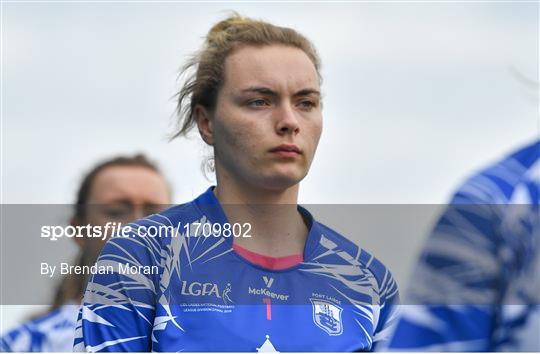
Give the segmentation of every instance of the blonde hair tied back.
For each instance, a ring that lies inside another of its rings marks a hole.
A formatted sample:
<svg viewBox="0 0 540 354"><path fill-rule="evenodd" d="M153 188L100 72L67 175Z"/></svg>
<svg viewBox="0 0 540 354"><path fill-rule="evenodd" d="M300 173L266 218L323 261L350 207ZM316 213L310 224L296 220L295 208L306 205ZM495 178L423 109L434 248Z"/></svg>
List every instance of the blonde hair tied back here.
<svg viewBox="0 0 540 354"><path fill-rule="evenodd" d="M179 78L185 77L185 81L176 96L177 104L176 110L177 116L177 128L171 139L187 134L195 125L194 109L197 105L201 105L211 112L214 110L219 90L223 84L225 60L232 51L244 45L261 46L278 44L295 47L305 52L315 66L320 82L321 80L320 69L321 63L315 48L307 38L290 28L276 26L266 22L244 17L233 11L231 16L219 22L212 27L206 36L205 41L201 49L190 57L180 72Z"/></svg>

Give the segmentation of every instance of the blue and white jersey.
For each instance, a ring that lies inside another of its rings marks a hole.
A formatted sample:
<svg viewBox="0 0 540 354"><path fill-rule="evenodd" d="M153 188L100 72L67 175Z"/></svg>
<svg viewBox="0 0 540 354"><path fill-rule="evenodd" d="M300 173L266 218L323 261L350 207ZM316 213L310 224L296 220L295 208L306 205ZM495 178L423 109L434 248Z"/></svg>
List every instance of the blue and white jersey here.
<svg viewBox="0 0 540 354"><path fill-rule="evenodd" d="M139 232L132 232L129 237L114 237L107 242L96 263L98 267L112 266L113 272L93 275L86 291L78 322L75 349L82 351L164 351L168 352L187 351L340 351L371 350L376 343L388 338L391 326L395 318L395 304L398 299L397 286L390 273L381 262L339 234L318 222L303 208L298 208L310 224L302 262L288 268L279 270L267 269L249 261L233 249L233 238L222 234L215 237L206 237L195 231L195 225L226 225L227 219L211 188L195 200L130 224L134 229L156 225L179 227L174 237L142 237ZM135 275L125 271L126 265L143 270ZM192 225L188 234L183 225ZM152 275L149 269L140 268L152 266Z"/></svg>
<svg viewBox="0 0 540 354"><path fill-rule="evenodd" d="M401 306L401 316L390 344L391 350L436 351L540 351L540 220L539 201L540 179L540 142L537 141L482 171L466 181L457 192L436 225L426 244L407 293L406 305Z"/></svg>
<svg viewBox="0 0 540 354"><path fill-rule="evenodd" d="M80 306L71 304L66 304L44 315L29 321L10 331L1 337L0 342L0 352L72 352L78 311Z"/></svg>

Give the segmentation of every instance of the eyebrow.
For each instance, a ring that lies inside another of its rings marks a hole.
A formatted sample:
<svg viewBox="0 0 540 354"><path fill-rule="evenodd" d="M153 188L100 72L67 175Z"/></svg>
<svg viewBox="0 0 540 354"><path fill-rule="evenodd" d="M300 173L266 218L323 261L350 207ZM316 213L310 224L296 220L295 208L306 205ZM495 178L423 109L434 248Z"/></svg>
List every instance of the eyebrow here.
<svg viewBox="0 0 540 354"><path fill-rule="evenodd" d="M242 93L254 92L266 95L275 97L279 96L277 92L266 87L250 87L245 89L241 90ZM316 95L319 96L321 95L319 91L314 89L308 88L300 90L293 94L293 97L312 95Z"/></svg>

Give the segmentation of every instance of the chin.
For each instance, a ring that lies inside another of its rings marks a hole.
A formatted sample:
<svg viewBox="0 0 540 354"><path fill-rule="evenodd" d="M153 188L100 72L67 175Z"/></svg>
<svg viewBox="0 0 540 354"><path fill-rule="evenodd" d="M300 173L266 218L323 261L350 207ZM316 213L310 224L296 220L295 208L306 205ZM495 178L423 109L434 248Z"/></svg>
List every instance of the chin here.
<svg viewBox="0 0 540 354"><path fill-rule="evenodd" d="M275 174L271 176L265 176L261 182L263 188L277 191L281 191L295 186L302 181L306 174L292 173L286 174Z"/></svg>

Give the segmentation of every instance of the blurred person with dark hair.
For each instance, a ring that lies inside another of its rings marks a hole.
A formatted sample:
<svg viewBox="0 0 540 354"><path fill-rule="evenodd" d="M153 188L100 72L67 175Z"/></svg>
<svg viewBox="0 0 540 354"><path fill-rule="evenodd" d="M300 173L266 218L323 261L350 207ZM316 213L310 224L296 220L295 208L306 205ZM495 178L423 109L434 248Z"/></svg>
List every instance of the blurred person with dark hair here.
<svg viewBox="0 0 540 354"><path fill-rule="evenodd" d="M391 351L517 351L540 352L540 218L539 201L540 179L540 141L536 141L483 170L467 180L457 191L436 225L425 246L418 265L411 279L405 304L401 306L401 316L390 344Z"/></svg>
<svg viewBox="0 0 540 354"><path fill-rule="evenodd" d="M141 153L132 157L116 157L105 161L92 168L84 177L78 191L73 215L70 222L72 226L97 225L104 225L108 222L125 223L158 212L170 204L171 191L164 177L155 164L151 162ZM0 340L0 350L6 352L72 352L77 315L89 275L66 274L58 287L50 309L46 314L33 318L2 336ZM79 252L75 262L76 266L90 266L94 264L104 242L102 238L74 238L79 248Z"/></svg>

